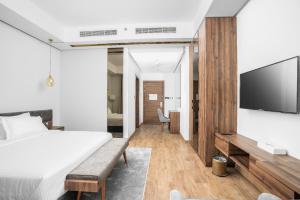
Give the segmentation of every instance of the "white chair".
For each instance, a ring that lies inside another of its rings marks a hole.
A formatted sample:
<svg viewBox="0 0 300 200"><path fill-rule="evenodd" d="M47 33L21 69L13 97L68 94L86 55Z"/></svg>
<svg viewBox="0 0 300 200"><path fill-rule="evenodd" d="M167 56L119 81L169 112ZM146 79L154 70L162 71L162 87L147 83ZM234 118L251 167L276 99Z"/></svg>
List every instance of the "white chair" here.
<svg viewBox="0 0 300 200"><path fill-rule="evenodd" d="M159 108L158 107L157 111L159 119L160 123L161 121L161 127L163 132L163 127L166 122L167 124L170 123L170 119L164 116L164 115L161 109Z"/></svg>
<svg viewBox="0 0 300 200"><path fill-rule="evenodd" d="M204 198L199 199L185 198L184 198L180 192L176 190L172 190L170 193L170 200L209 200Z"/></svg>
<svg viewBox="0 0 300 200"><path fill-rule="evenodd" d="M274 195L267 193L263 193L259 195L258 200L282 200L280 198Z"/></svg>

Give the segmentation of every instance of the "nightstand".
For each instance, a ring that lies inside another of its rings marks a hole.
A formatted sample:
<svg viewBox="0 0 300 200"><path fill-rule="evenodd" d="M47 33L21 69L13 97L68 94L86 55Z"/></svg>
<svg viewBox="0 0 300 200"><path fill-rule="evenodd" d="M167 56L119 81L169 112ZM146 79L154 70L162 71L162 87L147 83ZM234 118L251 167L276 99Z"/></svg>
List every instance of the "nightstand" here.
<svg viewBox="0 0 300 200"><path fill-rule="evenodd" d="M64 131L65 127L64 129L64 126L51 126L53 127L49 130L59 130Z"/></svg>

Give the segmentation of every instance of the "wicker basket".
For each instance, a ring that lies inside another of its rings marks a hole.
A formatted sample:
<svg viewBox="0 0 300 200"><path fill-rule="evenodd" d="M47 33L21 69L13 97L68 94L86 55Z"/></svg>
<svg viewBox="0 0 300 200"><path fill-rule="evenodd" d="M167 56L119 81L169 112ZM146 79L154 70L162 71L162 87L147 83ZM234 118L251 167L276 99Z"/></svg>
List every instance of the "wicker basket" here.
<svg viewBox="0 0 300 200"><path fill-rule="evenodd" d="M215 156L214 158L213 156L212 168L212 172L214 175L222 177L227 176L227 159L225 157L221 156Z"/></svg>

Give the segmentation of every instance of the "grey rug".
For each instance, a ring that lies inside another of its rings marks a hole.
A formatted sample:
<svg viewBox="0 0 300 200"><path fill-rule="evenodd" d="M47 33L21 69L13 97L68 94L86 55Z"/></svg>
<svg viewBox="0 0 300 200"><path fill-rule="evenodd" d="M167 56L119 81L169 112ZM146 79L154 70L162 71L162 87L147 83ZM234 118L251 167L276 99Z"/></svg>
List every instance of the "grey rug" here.
<svg viewBox="0 0 300 200"><path fill-rule="evenodd" d="M113 170L111 176L107 178L106 189L106 200L143 200L144 193L147 176L148 169L150 161L151 155L151 148L127 148L126 153L127 153L128 167L126 167L122 156L119 161ZM101 200L100 194L94 193L83 193L81 199L84 200ZM68 195L68 197L62 199L72 199L76 196L74 193Z"/></svg>

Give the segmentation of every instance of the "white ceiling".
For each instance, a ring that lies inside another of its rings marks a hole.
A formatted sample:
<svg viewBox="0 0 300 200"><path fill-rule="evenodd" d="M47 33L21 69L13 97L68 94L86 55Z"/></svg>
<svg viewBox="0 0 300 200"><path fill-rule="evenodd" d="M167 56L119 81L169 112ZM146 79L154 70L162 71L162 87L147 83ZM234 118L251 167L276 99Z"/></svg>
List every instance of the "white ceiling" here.
<svg viewBox="0 0 300 200"><path fill-rule="evenodd" d="M177 22L189 22L195 19L200 4L202 0L87 0L83 1L75 0L30 0L31 2L57 20L65 25L70 26L106 25L144 23L154 23Z"/></svg>
<svg viewBox="0 0 300 200"><path fill-rule="evenodd" d="M243 7L248 0L87 0L83 1L75 0L0 0L0 20L13 26L47 43L49 38L54 39L56 47L63 50L72 49L69 44L101 44L108 43L158 41L186 41L193 37L202 21L205 16L233 16ZM161 27L168 26L176 26L176 33L142 34L135 34L135 27L155 27L157 26ZM80 37L79 32L81 31L111 29L117 29L118 34L113 36Z"/></svg>
<svg viewBox="0 0 300 200"><path fill-rule="evenodd" d="M143 73L170 73L174 72L175 69L184 52L183 47L167 47L161 48L150 47L146 48L140 48L130 49L130 52L132 56L141 69Z"/></svg>
<svg viewBox="0 0 300 200"><path fill-rule="evenodd" d="M214 0L210 7L210 8L206 15L208 17L217 17L232 16L236 15L249 1L250 0Z"/></svg>

